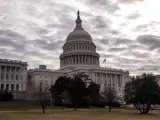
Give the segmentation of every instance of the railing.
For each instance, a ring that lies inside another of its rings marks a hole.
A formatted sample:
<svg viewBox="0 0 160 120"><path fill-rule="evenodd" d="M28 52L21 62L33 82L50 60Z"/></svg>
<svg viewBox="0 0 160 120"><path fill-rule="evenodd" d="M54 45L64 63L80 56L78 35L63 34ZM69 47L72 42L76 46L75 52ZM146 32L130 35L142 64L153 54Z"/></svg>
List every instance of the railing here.
<svg viewBox="0 0 160 120"><path fill-rule="evenodd" d="M19 60L14 60L4 59L0 59L0 63L1 62L13 63L17 63L26 64L27 66L27 62L23 62Z"/></svg>

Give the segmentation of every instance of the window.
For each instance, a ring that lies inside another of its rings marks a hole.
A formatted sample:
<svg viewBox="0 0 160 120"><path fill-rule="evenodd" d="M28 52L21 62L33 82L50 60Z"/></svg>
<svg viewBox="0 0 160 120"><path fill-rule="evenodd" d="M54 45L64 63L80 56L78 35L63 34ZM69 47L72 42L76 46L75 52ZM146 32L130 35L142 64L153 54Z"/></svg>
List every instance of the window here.
<svg viewBox="0 0 160 120"><path fill-rule="evenodd" d="M5 79L3 78L3 74L1 74L1 80Z"/></svg>
<svg viewBox="0 0 160 120"><path fill-rule="evenodd" d="M16 80L18 80L18 75L16 75Z"/></svg>
<svg viewBox="0 0 160 120"><path fill-rule="evenodd" d="M9 90L9 84L6 84L6 90Z"/></svg>
<svg viewBox="0 0 160 120"><path fill-rule="evenodd" d="M11 89L13 92L14 88L14 84L11 84Z"/></svg>
<svg viewBox="0 0 160 120"><path fill-rule="evenodd" d="M21 82L23 79L23 75L21 75Z"/></svg>
<svg viewBox="0 0 160 120"><path fill-rule="evenodd" d="M8 73L6 76L6 80L10 79L9 78Z"/></svg>
<svg viewBox="0 0 160 120"><path fill-rule="evenodd" d="M4 90L4 84L1 84L1 90Z"/></svg>
<svg viewBox="0 0 160 120"><path fill-rule="evenodd" d="M11 80L13 80L13 74L11 74Z"/></svg>
<svg viewBox="0 0 160 120"><path fill-rule="evenodd" d="M17 83L16 87L16 91L19 91L19 85Z"/></svg>

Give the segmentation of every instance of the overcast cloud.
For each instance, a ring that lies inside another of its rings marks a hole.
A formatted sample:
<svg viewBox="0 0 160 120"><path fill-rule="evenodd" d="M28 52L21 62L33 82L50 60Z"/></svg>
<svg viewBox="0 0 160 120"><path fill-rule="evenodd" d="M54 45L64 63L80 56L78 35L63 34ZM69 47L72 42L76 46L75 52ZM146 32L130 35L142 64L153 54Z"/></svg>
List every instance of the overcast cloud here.
<svg viewBox="0 0 160 120"><path fill-rule="evenodd" d="M160 19L159 14L160 8L158 2L160 1L146 0L82 0L80 1L74 0L8 0L0 0L0 58L5 59L13 59L27 61L29 65L29 68L33 68L38 67L39 64L46 64L49 69L59 69L59 56L62 52L62 47L65 42L67 35L74 29L77 10L80 10L81 19L83 20L83 28L90 33L97 47L97 52L101 55L100 61L101 67L105 66L102 62L106 57L107 63L106 62L107 67L121 68L127 70L129 70L132 75L139 74L146 72L157 74L160 74L160 38L159 34L160 28Z"/></svg>

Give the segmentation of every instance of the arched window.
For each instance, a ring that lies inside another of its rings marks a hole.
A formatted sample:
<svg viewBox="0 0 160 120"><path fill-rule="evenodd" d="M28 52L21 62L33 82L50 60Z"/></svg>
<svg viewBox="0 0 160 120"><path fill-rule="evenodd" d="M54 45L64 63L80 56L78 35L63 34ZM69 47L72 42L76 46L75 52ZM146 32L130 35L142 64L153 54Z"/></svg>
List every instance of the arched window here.
<svg viewBox="0 0 160 120"><path fill-rule="evenodd" d="M10 79L9 78L8 74L6 74L6 80Z"/></svg>
<svg viewBox="0 0 160 120"><path fill-rule="evenodd" d="M1 80L5 79L4 78L2 73L1 76Z"/></svg>
<svg viewBox="0 0 160 120"><path fill-rule="evenodd" d="M6 84L6 90L9 90L9 84Z"/></svg>
<svg viewBox="0 0 160 120"><path fill-rule="evenodd" d="M14 84L11 84L11 89L13 92L14 88Z"/></svg>
<svg viewBox="0 0 160 120"><path fill-rule="evenodd" d="M13 80L13 74L11 74L11 80Z"/></svg>
<svg viewBox="0 0 160 120"><path fill-rule="evenodd" d="M21 75L21 82L23 79L23 75Z"/></svg>
<svg viewBox="0 0 160 120"><path fill-rule="evenodd" d="M18 80L18 75L16 75L16 80Z"/></svg>
<svg viewBox="0 0 160 120"><path fill-rule="evenodd" d="M16 87L16 91L19 91L19 85L17 83Z"/></svg>
<svg viewBox="0 0 160 120"><path fill-rule="evenodd" d="M1 84L1 90L4 90L4 84Z"/></svg>

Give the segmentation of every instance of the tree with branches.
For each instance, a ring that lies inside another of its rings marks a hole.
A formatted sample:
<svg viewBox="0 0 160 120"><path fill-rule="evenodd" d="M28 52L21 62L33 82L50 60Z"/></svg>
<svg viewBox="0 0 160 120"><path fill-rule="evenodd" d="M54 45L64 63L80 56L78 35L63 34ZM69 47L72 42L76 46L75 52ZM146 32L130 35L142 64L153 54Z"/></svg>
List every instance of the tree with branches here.
<svg viewBox="0 0 160 120"><path fill-rule="evenodd" d="M45 92L48 90L48 87L45 86L41 80L40 82L36 87L36 97L41 107L42 110L42 114L43 112L44 114L47 107L48 103L49 105L50 99L51 98L49 93Z"/></svg>
<svg viewBox="0 0 160 120"><path fill-rule="evenodd" d="M126 103L133 104L134 104L135 108L139 110L141 114L148 114L149 110L151 109L151 105L155 104L159 104L160 102L160 88L155 78L152 74L144 74L140 76L138 76L134 78L125 85L125 99Z"/></svg>
<svg viewBox="0 0 160 120"><path fill-rule="evenodd" d="M109 108L109 112L111 112L112 104L116 101L117 95L116 91L113 87L109 86L106 86L104 89L104 93L103 94L105 99L107 103Z"/></svg>

